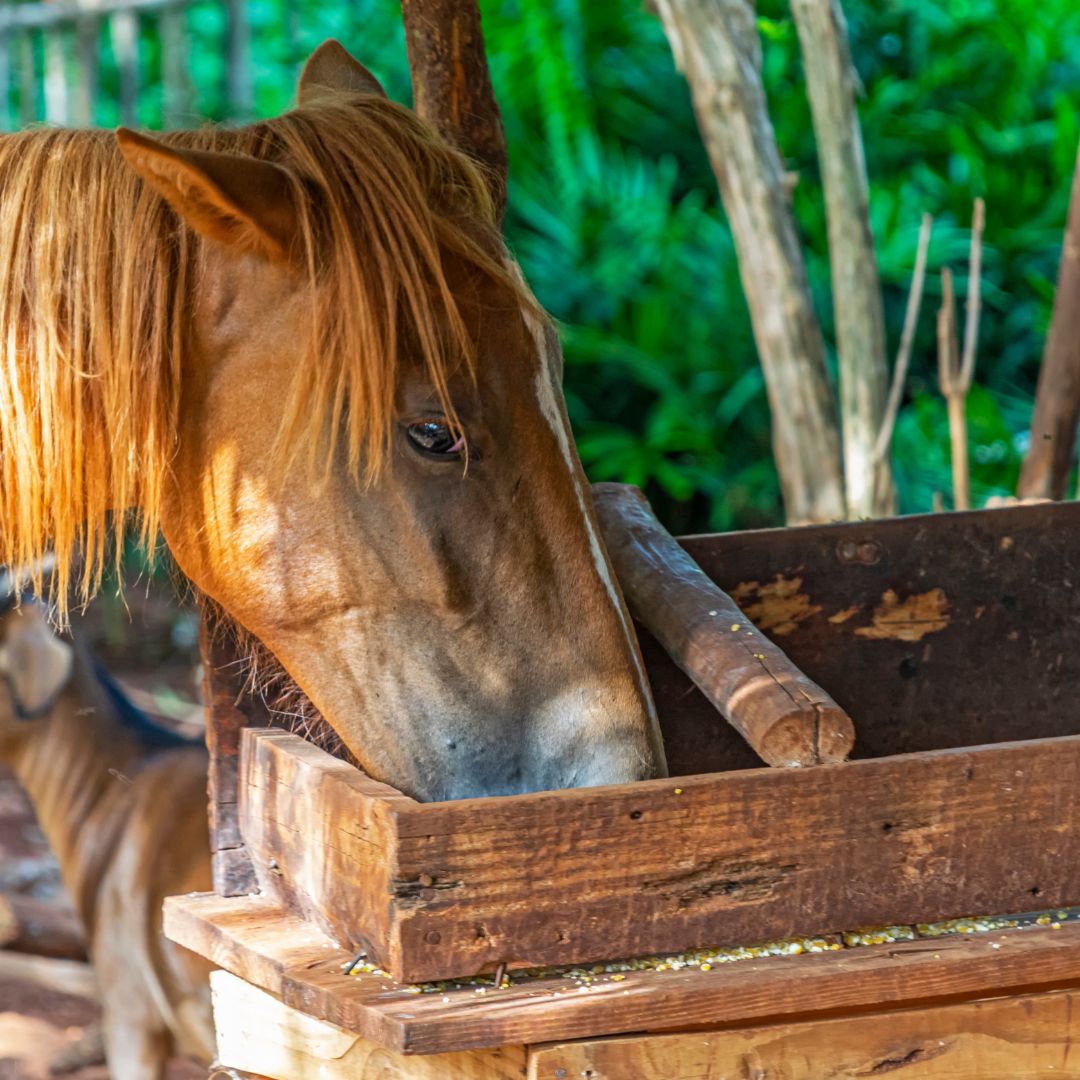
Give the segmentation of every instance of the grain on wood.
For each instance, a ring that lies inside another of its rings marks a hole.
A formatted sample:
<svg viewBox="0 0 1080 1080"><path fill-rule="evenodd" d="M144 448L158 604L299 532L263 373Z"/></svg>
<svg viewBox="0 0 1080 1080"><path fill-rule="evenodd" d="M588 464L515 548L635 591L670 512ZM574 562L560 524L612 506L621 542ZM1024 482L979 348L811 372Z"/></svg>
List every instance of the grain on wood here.
<svg viewBox="0 0 1080 1080"><path fill-rule="evenodd" d="M836 408L826 370L824 344L808 286L802 252L785 189L786 175L769 115L761 73L761 49L754 5L742 0L656 0L677 63L689 83L697 119L719 187L736 246L740 274L766 383L772 416L773 447L789 522L838 520L846 517Z"/></svg>
<svg viewBox="0 0 1080 1080"><path fill-rule="evenodd" d="M500 223L505 208L508 161L504 131L487 64L479 7L476 0L402 0L401 4L415 110L453 144L473 156L484 168Z"/></svg>
<svg viewBox="0 0 1080 1080"><path fill-rule="evenodd" d="M713 1080L720 1077L781 1077L785 1080L844 1080L885 1075L892 1080L985 1080L1007 1077L1011 1080L1080 1077L1080 1057L1073 1052L1073 1043L1080 1040L1080 992L1067 990L923 1008L890 1011L762 1027L717 1029L676 1035L603 1039L531 1048L528 1080L561 1080L582 1077L598 1080Z"/></svg>
<svg viewBox="0 0 1080 1080"><path fill-rule="evenodd" d="M172 898L166 904L166 933L172 939L204 955L232 974L263 988L296 1009L404 1053L433 1053L571 1039L626 1032L677 1030L703 1025L761 1022L877 1007L925 1006L934 1000L1004 994L1077 984L1080 979L1080 924L1064 924L1060 930L1040 927L906 942L812 955L767 958L722 965L705 974L698 970L628 972L623 981L602 983L584 993L570 980L550 978L530 980L480 996L470 987L416 996L375 975L346 976L341 969L350 957L283 910L263 901L196 895Z"/></svg>
<svg viewBox="0 0 1080 1080"><path fill-rule="evenodd" d="M754 629L732 599L709 579L657 520L640 489L628 485L599 483L592 488L597 516L611 562L633 616L649 630L669 655L766 763L777 766L804 766L845 760L856 738L851 719L826 692L804 675L775 644Z"/></svg>
<svg viewBox="0 0 1080 1080"><path fill-rule="evenodd" d="M526 1052L523 1046L411 1057L384 1048L367 1039L308 1016L226 972L218 970L211 977L219 1063L276 1080L524 1080L526 1073Z"/></svg>
<svg viewBox="0 0 1080 1080"><path fill-rule="evenodd" d="M397 795L381 810L379 797L359 791L343 764L288 733L245 732L245 755L259 764L246 768L241 829L255 837L259 863L276 866L287 886L281 896L303 916L315 913L345 948L364 947L397 978L410 982L472 975L504 963L520 966L574 963L849 929L884 922L917 923L981 912L1005 913L1080 902L1080 843L1071 825L1080 816L1080 736L788 770L766 769L518 796L421 804ZM310 861L300 852L298 876L288 869L303 845L327 850ZM310 786L320 794L309 800L296 789Z"/></svg>

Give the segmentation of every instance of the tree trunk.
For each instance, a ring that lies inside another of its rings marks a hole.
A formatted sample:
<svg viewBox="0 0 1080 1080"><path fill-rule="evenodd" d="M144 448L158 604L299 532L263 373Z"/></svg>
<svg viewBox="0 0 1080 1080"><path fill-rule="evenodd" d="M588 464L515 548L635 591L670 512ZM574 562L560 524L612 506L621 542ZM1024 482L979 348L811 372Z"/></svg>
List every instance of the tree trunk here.
<svg viewBox="0 0 1080 1080"><path fill-rule="evenodd" d="M896 510L896 496L888 458L875 461L875 446L882 426L888 378L882 296L869 216L866 168L861 133L854 100L857 78L850 56L846 22L839 0L792 0L792 9L799 35L826 201L830 261L839 364L844 473L847 513L850 518L891 516Z"/></svg>
<svg viewBox="0 0 1080 1080"><path fill-rule="evenodd" d="M798 238L784 190L784 172L769 115L761 75L761 53L753 4L748 0L658 0L657 5L677 63L688 79L698 121L718 182L735 241L741 277L766 382L772 415L774 452L789 522L829 521L844 518L845 508L836 411L827 375L821 331L813 308Z"/></svg>
<svg viewBox="0 0 1080 1080"><path fill-rule="evenodd" d="M1052 319L1039 376L1030 433L1030 444L1017 488L1020 498L1063 499L1070 471L1080 409L1080 159L1079 155L1071 191L1068 219L1064 237Z"/></svg>
<svg viewBox="0 0 1080 1080"><path fill-rule="evenodd" d="M499 223L505 210L508 160L504 132L488 69L477 0L401 0L415 111L434 126L446 139L475 158L485 168Z"/></svg>

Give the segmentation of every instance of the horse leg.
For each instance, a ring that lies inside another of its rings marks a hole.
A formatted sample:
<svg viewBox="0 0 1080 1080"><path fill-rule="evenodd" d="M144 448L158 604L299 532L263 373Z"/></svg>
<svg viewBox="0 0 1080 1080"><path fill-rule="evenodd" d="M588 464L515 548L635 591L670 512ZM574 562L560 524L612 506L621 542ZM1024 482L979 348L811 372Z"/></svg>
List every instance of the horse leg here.
<svg viewBox="0 0 1080 1080"><path fill-rule="evenodd" d="M164 1080L166 1066L170 1055L172 1039L169 1033L124 1017L110 1016L107 1011L104 1020L105 1049L111 1080Z"/></svg>

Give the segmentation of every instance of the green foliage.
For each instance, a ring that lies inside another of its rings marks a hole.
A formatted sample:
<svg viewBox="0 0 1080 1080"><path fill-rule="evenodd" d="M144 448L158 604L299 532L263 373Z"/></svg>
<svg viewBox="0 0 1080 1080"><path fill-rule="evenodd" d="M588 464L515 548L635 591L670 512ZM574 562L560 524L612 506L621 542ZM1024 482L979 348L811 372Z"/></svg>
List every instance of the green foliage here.
<svg viewBox="0 0 1080 1080"><path fill-rule="evenodd" d="M768 410L732 245L682 77L676 71L659 23L638 0L482 0L489 53L509 140L511 183L508 237L539 297L561 324L567 359L566 390L583 460L593 479L621 478L641 484L674 530L779 524L782 514L769 445ZM978 387L969 400L974 497L1013 489L1053 290L1070 177L1080 131L1080 8L1071 0L846 0L854 57L866 91L860 106L872 192L872 217L885 296L891 350L899 335L920 215L927 210L937 217L928 287L907 399L897 426L895 457L903 511L928 510L934 492L950 490L946 415L936 387L932 314L939 297L938 267L953 265L963 298L971 199L981 194L988 206ZM251 0L255 110L266 115L287 106L302 57L325 36L337 35L384 80L393 96L407 100L408 84L397 0L359 0L330 6L309 0ZM767 86L779 145L799 179L794 202L815 299L830 347L833 333L823 202L797 41L785 2L761 0L759 7ZM204 0L189 12L192 76L200 115L223 119L222 8ZM144 123L161 122L160 54L153 17L143 17ZM118 90L106 43L104 87ZM115 124L116 107L106 102L98 120Z"/></svg>

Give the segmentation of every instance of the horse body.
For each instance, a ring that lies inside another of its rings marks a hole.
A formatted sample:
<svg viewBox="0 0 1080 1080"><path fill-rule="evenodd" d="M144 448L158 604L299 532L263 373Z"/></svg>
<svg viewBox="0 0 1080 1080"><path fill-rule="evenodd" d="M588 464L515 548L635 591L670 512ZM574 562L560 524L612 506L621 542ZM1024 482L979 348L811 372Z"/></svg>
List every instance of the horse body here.
<svg viewBox="0 0 1080 1080"><path fill-rule="evenodd" d="M62 877L86 929L90 955L102 989L104 1039L114 1080L159 1080L171 1055L188 1055L209 1063L213 1055L213 1031L209 1000L208 965L201 958L165 940L161 930L161 909L164 896L209 889L211 881L205 799L207 762L205 750L132 723L83 656L52 636L39 606L27 604L0 617L0 663L12 693L0 693L0 757L10 764L32 800L41 826L59 862Z"/></svg>
<svg viewBox="0 0 1080 1080"><path fill-rule="evenodd" d="M304 72L296 111L243 129L172 133L161 141L122 131L117 146L101 133L35 132L0 139L0 409L0 555L21 564L56 546L61 587L74 546L89 552L81 588L89 593L118 509L138 510L148 536L160 529L185 576L273 652L366 771L421 799L446 798L635 780L664 773L659 731L629 619L603 550L562 401L559 344L494 231L487 193L477 169L408 111L385 100L372 77L335 44L319 49Z"/></svg>

